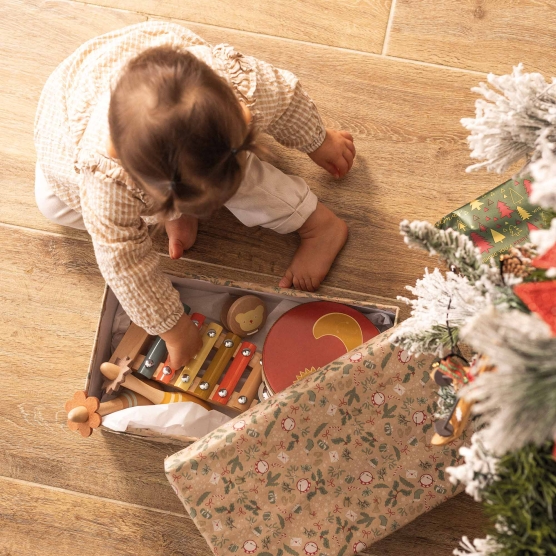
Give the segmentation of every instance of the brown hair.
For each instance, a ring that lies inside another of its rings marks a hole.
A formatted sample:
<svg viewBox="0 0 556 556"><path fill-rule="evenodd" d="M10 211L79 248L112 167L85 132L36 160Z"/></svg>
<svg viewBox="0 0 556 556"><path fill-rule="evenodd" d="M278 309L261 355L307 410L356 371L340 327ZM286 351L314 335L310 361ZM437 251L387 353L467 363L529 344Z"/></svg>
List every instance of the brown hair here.
<svg viewBox="0 0 556 556"><path fill-rule="evenodd" d="M148 49L129 62L112 92L109 110L109 122L111 139L121 164L134 180L156 200L158 210L168 215L175 211L196 216L205 216L223 205L237 190L243 176L245 150L256 150L254 129L247 124L241 105L229 84L207 65L189 52L163 46Z"/></svg>

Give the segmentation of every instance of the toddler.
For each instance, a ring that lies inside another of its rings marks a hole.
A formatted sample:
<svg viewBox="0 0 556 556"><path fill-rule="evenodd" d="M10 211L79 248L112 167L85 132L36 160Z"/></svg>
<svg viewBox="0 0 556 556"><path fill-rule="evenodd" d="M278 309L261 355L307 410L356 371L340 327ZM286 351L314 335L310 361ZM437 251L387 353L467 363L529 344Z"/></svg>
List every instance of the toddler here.
<svg viewBox="0 0 556 556"><path fill-rule="evenodd" d="M185 313L176 290L158 267L158 256L153 249L147 225L165 223L171 258L177 259L195 242L198 218L208 216L224 205L246 226L263 226L281 233L298 232L302 241L279 286L312 291L318 288L347 238L347 225L320 203L302 178L287 175L260 159L256 133L260 130L269 133L282 144L308 154L311 159L339 179L349 171L356 153L350 133L324 128L316 108L293 74L242 54L223 44L213 47L187 29L167 22L145 22L89 40L52 73L41 95L35 123L35 142L37 150L36 197L40 212L56 223L86 230L90 234L101 273L134 323L166 341L172 367L180 368L200 349L199 333Z"/></svg>

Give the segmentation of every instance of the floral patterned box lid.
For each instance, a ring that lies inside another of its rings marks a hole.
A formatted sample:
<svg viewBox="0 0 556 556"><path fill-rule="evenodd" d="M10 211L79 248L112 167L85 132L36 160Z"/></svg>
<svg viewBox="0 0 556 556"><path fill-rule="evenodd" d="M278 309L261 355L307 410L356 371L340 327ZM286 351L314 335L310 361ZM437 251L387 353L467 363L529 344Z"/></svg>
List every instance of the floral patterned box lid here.
<svg viewBox="0 0 556 556"><path fill-rule="evenodd" d="M426 356L415 359L389 342L391 331L387 331L219 428L190 446L166 459L165 468L168 479L215 555L252 554L263 556L343 556L359 552L458 492L446 477L445 468L459 462L458 448L467 435L445 447L431 447L436 386L429 373L431 359Z"/></svg>

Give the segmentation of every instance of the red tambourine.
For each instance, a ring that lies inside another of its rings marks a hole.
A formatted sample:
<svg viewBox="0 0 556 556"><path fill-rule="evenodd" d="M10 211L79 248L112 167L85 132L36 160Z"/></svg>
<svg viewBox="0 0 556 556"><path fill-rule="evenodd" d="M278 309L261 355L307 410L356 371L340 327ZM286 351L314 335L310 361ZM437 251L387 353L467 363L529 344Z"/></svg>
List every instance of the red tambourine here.
<svg viewBox="0 0 556 556"><path fill-rule="evenodd" d="M277 320L268 333L263 349L263 370L266 386L272 394L282 391L304 376L329 363L379 334L379 330L362 314L353 308L339 303L323 301L302 304L288 311Z"/></svg>

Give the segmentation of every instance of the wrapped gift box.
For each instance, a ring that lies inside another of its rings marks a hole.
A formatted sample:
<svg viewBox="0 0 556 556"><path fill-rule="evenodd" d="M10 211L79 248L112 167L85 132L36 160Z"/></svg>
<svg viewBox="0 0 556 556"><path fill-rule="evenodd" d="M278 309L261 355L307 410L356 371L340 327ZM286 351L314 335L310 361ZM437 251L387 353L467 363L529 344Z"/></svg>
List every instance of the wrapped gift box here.
<svg viewBox="0 0 556 556"><path fill-rule="evenodd" d="M527 178L513 179L513 178L456 210L441 219L436 226L442 229L451 228L468 236L480 250L484 261L491 259L510 249L510 248L527 242L531 230L541 229L549 227L552 216L540 207L532 205L529 201L529 195L531 191L531 181Z"/></svg>
<svg viewBox="0 0 556 556"><path fill-rule="evenodd" d="M459 462L458 449L465 437L445 447L431 447L437 387L429 374L431 359L426 357L415 359L389 342L391 331L387 331L289 388L254 407L185 449L166 459L165 468L168 479L215 555L254 554L261 556L343 556L359 552L453 495L457 489L449 483L444 469Z"/></svg>

